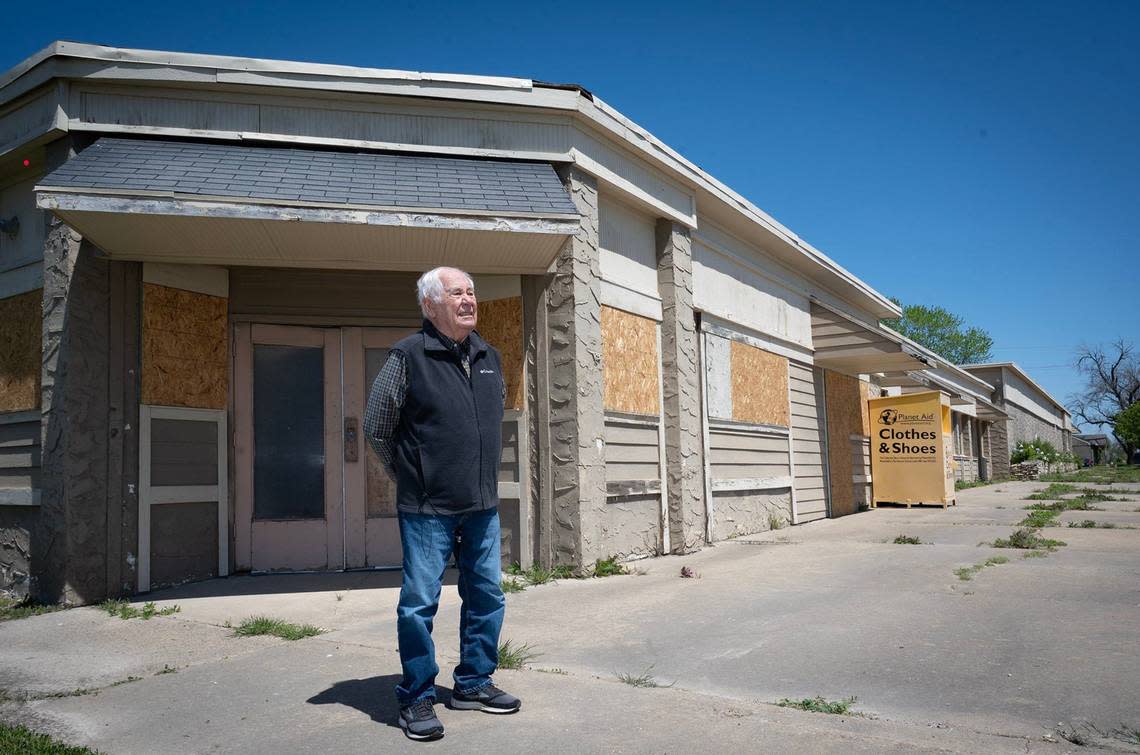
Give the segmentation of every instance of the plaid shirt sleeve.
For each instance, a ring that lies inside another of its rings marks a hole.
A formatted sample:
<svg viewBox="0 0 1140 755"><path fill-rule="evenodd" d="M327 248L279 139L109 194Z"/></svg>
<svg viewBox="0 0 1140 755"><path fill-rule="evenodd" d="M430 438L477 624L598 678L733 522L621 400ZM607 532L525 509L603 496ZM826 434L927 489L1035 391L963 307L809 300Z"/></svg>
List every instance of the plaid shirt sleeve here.
<svg viewBox="0 0 1140 755"><path fill-rule="evenodd" d="M406 360L402 352L392 351L375 379L370 392L364 420L364 430L366 438L380 458L390 477L395 477L394 462L395 433L406 396L407 382Z"/></svg>

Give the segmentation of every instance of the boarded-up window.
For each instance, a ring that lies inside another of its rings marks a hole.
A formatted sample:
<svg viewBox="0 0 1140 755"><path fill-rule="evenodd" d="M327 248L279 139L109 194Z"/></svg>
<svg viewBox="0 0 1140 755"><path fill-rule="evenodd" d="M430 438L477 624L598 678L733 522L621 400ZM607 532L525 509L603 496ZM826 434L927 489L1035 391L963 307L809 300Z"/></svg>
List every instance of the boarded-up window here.
<svg viewBox="0 0 1140 755"><path fill-rule="evenodd" d="M743 342L711 334L706 337L704 355L706 375L707 411L710 418L788 427L790 422L788 360L783 357Z"/></svg>
<svg viewBox="0 0 1140 755"><path fill-rule="evenodd" d="M502 359L502 369L507 391L506 408L519 410L523 409L523 366L522 305L520 296L489 301L481 301L478 305L478 332L485 340L499 351Z"/></svg>
<svg viewBox="0 0 1140 755"><path fill-rule="evenodd" d="M657 334L657 322L603 305L601 313L604 377L604 405L606 410L655 416L659 414L659 392Z"/></svg>
<svg viewBox="0 0 1140 755"><path fill-rule="evenodd" d="M41 353L42 321L42 290L36 290L0 301L0 412L21 411L35 409L40 405Z"/></svg>
<svg viewBox="0 0 1140 755"><path fill-rule="evenodd" d="M144 287L142 341L142 403L152 405L221 409L226 407L228 391L227 299L148 283Z"/></svg>
<svg viewBox="0 0 1140 755"><path fill-rule="evenodd" d="M734 340L731 347L732 377L733 419L740 421L785 426L789 425L788 384L788 364L786 358Z"/></svg>

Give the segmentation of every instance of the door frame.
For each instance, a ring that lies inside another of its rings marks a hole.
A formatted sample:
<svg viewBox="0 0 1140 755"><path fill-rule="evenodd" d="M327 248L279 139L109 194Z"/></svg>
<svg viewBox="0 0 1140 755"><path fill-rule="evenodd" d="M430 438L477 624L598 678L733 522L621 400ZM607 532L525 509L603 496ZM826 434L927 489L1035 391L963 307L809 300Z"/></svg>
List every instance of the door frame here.
<svg viewBox="0 0 1140 755"><path fill-rule="evenodd" d="M339 329L305 326L235 323L234 378L234 457L235 563L238 570L267 571L255 568L253 542L261 529L266 537L292 537L302 541L323 533L326 551L325 570L340 570L344 568L346 523L343 514L343 440L339 422L329 422L330 417L343 417L342 404L341 338ZM325 418L324 437L325 467L325 516L323 520L253 520L253 466L254 462L253 403L253 348L255 344L312 347L322 347L325 379ZM328 385L329 376L337 376L334 385Z"/></svg>

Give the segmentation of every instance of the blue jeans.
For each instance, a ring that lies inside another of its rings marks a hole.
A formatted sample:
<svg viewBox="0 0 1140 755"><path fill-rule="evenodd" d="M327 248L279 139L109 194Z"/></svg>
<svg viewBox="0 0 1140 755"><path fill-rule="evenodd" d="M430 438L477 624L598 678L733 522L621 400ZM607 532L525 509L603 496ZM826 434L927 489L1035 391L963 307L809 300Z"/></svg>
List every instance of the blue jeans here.
<svg viewBox="0 0 1140 755"><path fill-rule="evenodd" d="M413 514L400 512L398 516L403 554L403 580L397 612L397 630L403 677L395 691L401 708L421 699L435 699L435 679L439 671L435 658L435 648L431 633L441 591L442 579L458 535L462 540L458 551L458 589L461 600L460 639L460 662L454 671L454 688L464 694L475 692L490 684L492 674L497 666L499 637L505 611L505 601L501 588L500 543L500 525L497 508L486 511L456 515Z"/></svg>

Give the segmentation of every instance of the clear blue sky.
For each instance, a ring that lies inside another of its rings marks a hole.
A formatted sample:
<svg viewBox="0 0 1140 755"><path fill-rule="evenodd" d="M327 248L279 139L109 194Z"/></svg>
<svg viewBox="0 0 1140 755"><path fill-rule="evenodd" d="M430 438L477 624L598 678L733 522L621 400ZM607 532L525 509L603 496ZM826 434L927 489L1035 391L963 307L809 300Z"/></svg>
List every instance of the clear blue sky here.
<svg viewBox="0 0 1140 755"><path fill-rule="evenodd" d="M201 2L160 3L23 3L0 57L4 69L57 38L114 45L420 70L506 75L583 84L880 290L907 303L941 304L995 336L995 359L1017 361L1062 402L1080 384L1070 365L1076 345L1125 337L1140 343L1140 41L1140 2L917 2L651 3L385 3Z"/></svg>

